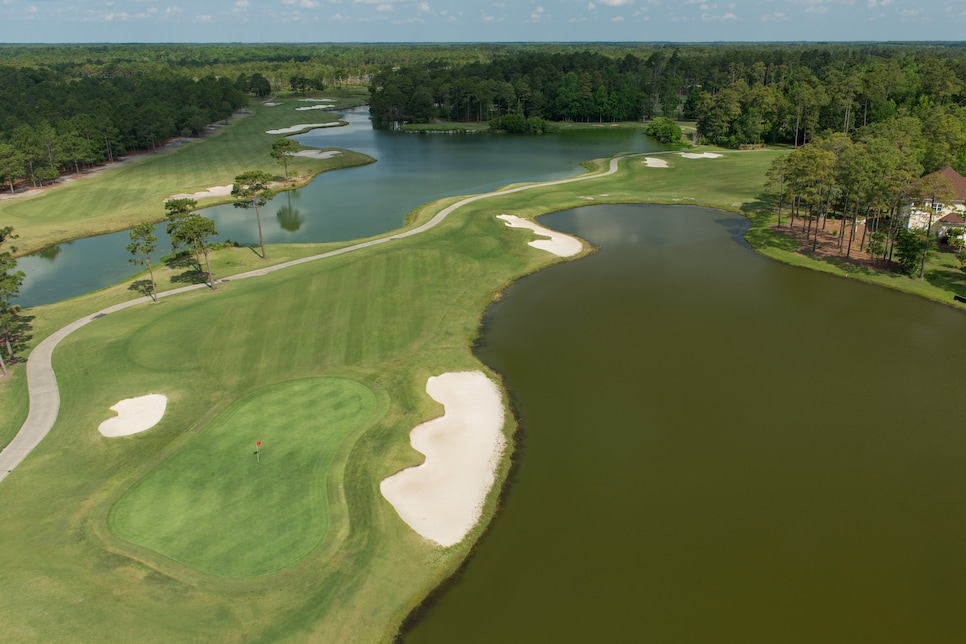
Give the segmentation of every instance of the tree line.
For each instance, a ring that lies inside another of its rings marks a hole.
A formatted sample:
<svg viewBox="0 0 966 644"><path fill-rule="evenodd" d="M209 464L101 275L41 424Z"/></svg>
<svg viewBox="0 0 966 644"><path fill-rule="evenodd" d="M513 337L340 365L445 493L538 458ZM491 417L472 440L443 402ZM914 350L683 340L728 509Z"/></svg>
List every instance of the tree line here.
<svg viewBox="0 0 966 644"><path fill-rule="evenodd" d="M910 205L918 203L931 212L931 203L948 203L955 198L953 183L939 172L925 172L925 163L935 163L941 159L934 149L939 143L924 134L917 117L905 116L860 128L853 137L840 132L821 136L774 160L769 169L766 190L775 198L780 228L784 209L788 208L787 226L794 228L797 220L813 252L817 249L819 232L831 220L838 221L837 242L839 253L847 259L858 249L887 266L895 263L901 272L923 278L927 255L934 242L928 228L918 229L906 227Z"/></svg>
<svg viewBox="0 0 966 644"><path fill-rule="evenodd" d="M370 89L372 114L383 121L408 120L423 122L436 118L460 121L483 121L509 114L560 121L609 121L649 119L659 116L695 120L702 141L732 148L765 144L801 145L830 132L854 133L857 129L907 116L918 119L924 136L957 140L966 123L966 47L927 45L748 45L744 46L676 45L638 53L608 50L560 51L525 50L502 53L490 61L456 64L441 58L421 65L386 69L375 75ZM965 170L966 159L961 145L950 162Z"/></svg>
<svg viewBox="0 0 966 644"><path fill-rule="evenodd" d="M208 124L225 119L247 103L246 88L236 81L211 76L195 80L176 76L110 76L70 78L49 69L7 66L0 66L0 180L12 191L18 182L40 185L52 181L64 172L78 172L82 168L113 160L129 151L156 148L175 136L199 135Z"/></svg>

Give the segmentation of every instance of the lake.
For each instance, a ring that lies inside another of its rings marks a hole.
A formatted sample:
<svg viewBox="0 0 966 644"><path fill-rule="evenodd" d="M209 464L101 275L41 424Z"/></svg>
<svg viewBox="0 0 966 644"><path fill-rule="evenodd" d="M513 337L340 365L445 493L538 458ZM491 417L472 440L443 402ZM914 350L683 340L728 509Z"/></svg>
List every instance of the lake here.
<svg viewBox="0 0 966 644"><path fill-rule="evenodd" d="M416 134L372 128L367 106L344 112L348 126L316 130L294 138L309 147L339 147L365 153L377 159L375 164L320 174L306 188L277 195L261 212L265 243L304 243L344 241L377 235L403 226L407 214L416 207L442 197L487 192L511 183L555 180L581 174L580 162L610 156L623 151L658 151L666 148L637 130L604 126L540 136ZM117 233L76 240L18 260L18 268L27 274L17 303L29 307L54 302L119 283L138 271L125 247L130 241L126 230ZM259 243L255 214L227 205L203 209L201 213L215 220L219 236L213 240L231 240L248 246ZM158 241L154 262L170 251L170 241L161 223L156 230Z"/></svg>
<svg viewBox="0 0 966 644"><path fill-rule="evenodd" d="M505 378L520 419L519 458L504 504L464 570L403 638L407 644L445 642L857 642L959 641L966 626L966 436L961 418L966 356L966 319L961 312L919 298L776 263L755 253L741 239L748 222L732 214L691 207L595 206L541 217L540 224L580 236L600 247L599 253L537 273L513 285L488 312L478 356Z"/></svg>

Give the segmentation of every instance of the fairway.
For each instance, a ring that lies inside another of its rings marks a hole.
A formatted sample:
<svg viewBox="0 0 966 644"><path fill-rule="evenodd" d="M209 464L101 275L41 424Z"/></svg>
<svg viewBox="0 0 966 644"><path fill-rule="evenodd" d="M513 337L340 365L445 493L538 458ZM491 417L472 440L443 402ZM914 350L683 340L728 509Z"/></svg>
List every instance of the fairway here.
<svg viewBox="0 0 966 644"><path fill-rule="evenodd" d="M331 464L343 442L368 423L376 408L376 397L367 386L342 378L309 378L267 387L248 395L229 407L184 447L125 494L110 513L110 526L118 537L146 547L197 570L227 577L246 577L275 572L296 563L314 549L325 536L329 523L326 484ZM254 453L258 440L262 442L257 457Z"/></svg>

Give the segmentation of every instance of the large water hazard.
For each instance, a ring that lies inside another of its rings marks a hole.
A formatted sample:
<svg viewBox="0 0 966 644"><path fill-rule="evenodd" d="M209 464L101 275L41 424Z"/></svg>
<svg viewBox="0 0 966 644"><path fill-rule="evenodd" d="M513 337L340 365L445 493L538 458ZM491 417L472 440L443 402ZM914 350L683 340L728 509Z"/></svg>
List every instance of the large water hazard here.
<svg viewBox="0 0 966 644"><path fill-rule="evenodd" d="M746 220L729 214L690 207L596 206L542 217L540 223L580 236L600 247L600 253L544 271L517 282L487 314L479 357L505 377L521 421L517 467L499 514L459 577L426 609L404 639L409 644L432 642L868 642L959 641L966 627L966 439L962 419L966 349L966 317L959 311L902 294L779 264L754 253L741 239Z"/></svg>
<svg viewBox="0 0 966 644"><path fill-rule="evenodd" d="M610 156L623 151L653 151L665 148L637 130L603 126L540 136L413 134L373 129L365 107L346 111L343 116L348 126L322 129L294 137L307 146L319 148L339 147L365 153L376 159L375 164L324 173L302 189L279 194L260 211L265 243L307 243L344 241L377 235L403 226L407 214L416 207L442 197L487 192L510 183L554 180L582 173L581 162ZM23 306L34 306L58 301L121 282L138 271L125 247L130 241L127 230L112 234L76 240L18 260L18 268L27 274L18 302ZM219 234L213 241L231 240L248 246L258 243L257 222L252 212L236 209L231 204L203 209L202 213L214 220ZM157 227L158 242L155 263L172 247L163 224Z"/></svg>

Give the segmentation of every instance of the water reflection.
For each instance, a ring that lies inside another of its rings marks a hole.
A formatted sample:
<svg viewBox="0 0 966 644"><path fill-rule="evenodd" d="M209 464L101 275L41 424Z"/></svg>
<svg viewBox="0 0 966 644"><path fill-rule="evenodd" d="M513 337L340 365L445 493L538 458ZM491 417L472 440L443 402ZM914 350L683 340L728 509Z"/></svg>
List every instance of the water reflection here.
<svg viewBox="0 0 966 644"><path fill-rule="evenodd" d="M62 250L61 246L59 243L58 245L50 246L37 252L36 255L41 258L49 261L53 261L61 254ZM66 242L68 245L74 242Z"/></svg>
<svg viewBox="0 0 966 644"><path fill-rule="evenodd" d="M305 221L300 210L294 207L292 199L297 200L301 198L300 194L293 197L294 191L286 192L287 199L286 204L279 207L276 213L276 217L281 228L286 231L291 232L295 232L299 231Z"/></svg>

